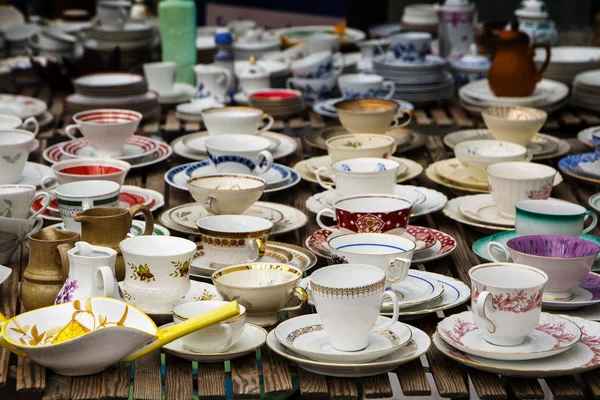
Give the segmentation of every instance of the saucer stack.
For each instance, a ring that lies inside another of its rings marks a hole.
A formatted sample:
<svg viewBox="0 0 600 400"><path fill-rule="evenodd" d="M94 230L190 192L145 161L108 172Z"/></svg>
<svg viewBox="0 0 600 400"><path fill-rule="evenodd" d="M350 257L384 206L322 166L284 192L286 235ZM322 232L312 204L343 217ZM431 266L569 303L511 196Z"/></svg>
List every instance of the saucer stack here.
<svg viewBox="0 0 600 400"><path fill-rule="evenodd" d="M282 118L302 113L305 107L301 92L295 90L281 89L266 89L257 91L251 94L249 98L249 102L251 106L260 109L274 117Z"/></svg>
<svg viewBox="0 0 600 400"><path fill-rule="evenodd" d="M600 48L594 47L575 47L565 46L563 47L553 47L551 61L543 75L546 78L562 82L571 86L576 75L590 70L594 70L600 68ZM540 50L536 52L535 62L538 68L542 65L545 58L545 52Z"/></svg>
<svg viewBox="0 0 600 400"><path fill-rule="evenodd" d="M217 28L213 27L206 26L197 28L196 48L197 58L197 64L211 64L214 60L214 56L217 52L217 48L214 40L214 36L216 32Z"/></svg>
<svg viewBox="0 0 600 400"><path fill-rule="evenodd" d="M572 104L576 106L595 111L600 111L600 69L590 71L578 74L575 78L573 82Z"/></svg>
<svg viewBox="0 0 600 400"><path fill-rule="evenodd" d="M138 62L145 59L153 47L157 45L157 37L150 24L138 23L131 22L125 24L122 28L104 27L101 25L94 26L90 34L91 38L85 41L85 47L97 51L106 57L110 56L115 48L119 47L121 51L121 65L127 65Z"/></svg>

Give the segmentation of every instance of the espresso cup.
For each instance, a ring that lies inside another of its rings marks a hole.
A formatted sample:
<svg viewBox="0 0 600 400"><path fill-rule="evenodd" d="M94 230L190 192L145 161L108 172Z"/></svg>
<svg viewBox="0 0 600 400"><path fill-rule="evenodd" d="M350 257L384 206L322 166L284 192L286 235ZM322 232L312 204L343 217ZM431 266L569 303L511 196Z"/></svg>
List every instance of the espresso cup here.
<svg viewBox="0 0 600 400"><path fill-rule="evenodd" d="M264 256L267 240L273 226L271 222L260 217L241 215L217 215L201 217L196 222L202 238L202 243L206 259L216 265L228 265L255 261Z"/></svg>
<svg viewBox="0 0 600 400"><path fill-rule="evenodd" d="M209 160L219 173L258 174L264 173L270 169L273 163L273 155L267 150L271 145L271 141L265 138L248 135L232 134L230 135L209 136L204 142Z"/></svg>
<svg viewBox="0 0 600 400"><path fill-rule="evenodd" d="M13 184L19 182L26 164L29 152L35 139L35 135L28 131L16 129L0 130L0 184Z"/></svg>
<svg viewBox="0 0 600 400"><path fill-rule="evenodd" d="M231 107L213 108L202 111L202 115L203 121L210 135L227 135L231 134L242 135L255 135L269 130L272 126L274 122L273 117L256 108L239 106Z"/></svg>
<svg viewBox="0 0 600 400"><path fill-rule="evenodd" d="M548 199L552 190L555 176L557 172L554 168L540 164L525 162L503 162L489 165L486 169L491 197L504 217L510 218L514 218L515 214L515 204L523 200L532 199L536 199L543 200Z"/></svg>
<svg viewBox="0 0 600 400"><path fill-rule="evenodd" d="M54 191L57 201L60 215L64 223L66 229L76 232L81 233L81 224L73 220L74 216L81 211L96 207L118 207L120 198L120 184L110 181L79 181L58 185Z"/></svg>
<svg viewBox="0 0 600 400"><path fill-rule="evenodd" d="M430 53L430 47L432 39L432 35L430 33L422 32L408 32L394 35L389 38L390 42L390 45L394 58L407 63L424 63L428 54Z"/></svg>
<svg viewBox="0 0 600 400"><path fill-rule="evenodd" d="M172 91L175 79L176 67L176 62L153 62L149 63L143 64L144 75L150 89L154 90L160 93L167 93Z"/></svg>
<svg viewBox="0 0 600 400"><path fill-rule="evenodd" d="M34 135L34 136L38 134L39 130L39 124L35 117L27 117L24 121L20 118L16 116L5 114L0 114L0 130L12 130L17 129L30 130Z"/></svg>
<svg viewBox="0 0 600 400"><path fill-rule="evenodd" d="M51 199L49 194L45 192L41 192L36 195L36 187L31 185L0 185L0 217L24 219L28 218L32 219L36 217L48 207ZM41 203L42 207L30 216L31 205L40 198L42 199Z"/></svg>
<svg viewBox="0 0 600 400"><path fill-rule="evenodd" d="M243 333L246 320L246 310L244 306L240 305L240 311L239 315L181 337L184 347L191 351L205 353L221 353L227 351L241 339ZM175 325L194 317L228 304L226 301L194 301L177 305L173 311L173 320Z"/></svg>
<svg viewBox="0 0 600 400"><path fill-rule="evenodd" d="M469 270L472 288L472 296L471 306L475 322L481 331L485 340L492 344L502 346L514 346L522 344L525 340L527 335L534 331L539 322L541 310L544 287L548 279L547 274L536 268L521 264L501 263L488 263L475 266Z"/></svg>
<svg viewBox="0 0 600 400"><path fill-rule="evenodd" d="M553 199L546 200L524 200L516 203L515 207L516 211L515 224L517 236L542 235L551 235L577 237L590 231L595 227L598 221L597 215L592 211L586 210L583 206L565 201ZM588 226L584 228L584 223L589 215L591 221Z"/></svg>
<svg viewBox="0 0 600 400"><path fill-rule="evenodd" d="M131 7L132 6L130 1L118 0L104 0L98 2L96 8L96 12L102 26L113 28L122 28L128 20Z"/></svg>
<svg viewBox="0 0 600 400"><path fill-rule="evenodd" d="M393 95L395 91L395 84L391 81L385 81L381 75L359 73L357 74L347 74L343 75L338 78L338 85L342 94L345 99L364 98L379 98L390 99Z"/></svg>
<svg viewBox="0 0 600 400"><path fill-rule="evenodd" d="M362 264L342 264L322 268L312 273L310 277L310 287L311 295L332 347L340 351L358 351L366 348L369 344L369 336L371 332L388 328L398 320L398 298L393 291L385 291L386 275L380 268L374 266ZM393 305L393 317L384 323L376 324L385 297L391 298Z"/></svg>
<svg viewBox="0 0 600 400"><path fill-rule="evenodd" d="M190 240L169 236L144 235L125 239L120 242L119 247L123 255L126 270L123 289L135 299L134 305L145 312L172 312L174 307L189 290L191 286L189 276L191 262L197 249L197 245Z"/></svg>
<svg viewBox="0 0 600 400"><path fill-rule="evenodd" d="M335 175L331 176L328 167L319 167L315 173L317 180L322 187L333 192L335 195L340 197L357 194L376 193L393 193L395 188L399 169L399 162L390 159L368 158L357 158L334 162L331 167ZM321 175L329 176L335 184L335 190L334 185L323 182Z"/></svg>

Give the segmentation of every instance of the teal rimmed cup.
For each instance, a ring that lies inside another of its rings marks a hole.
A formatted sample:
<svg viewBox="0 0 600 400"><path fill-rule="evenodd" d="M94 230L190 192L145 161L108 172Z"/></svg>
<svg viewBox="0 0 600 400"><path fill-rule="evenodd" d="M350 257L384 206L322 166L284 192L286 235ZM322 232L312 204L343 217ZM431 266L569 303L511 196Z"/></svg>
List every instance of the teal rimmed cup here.
<svg viewBox="0 0 600 400"><path fill-rule="evenodd" d="M598 220L596 214L579 205L565 201L553 199L546 200L526 200L518 202L515 206L516 210L515 225L518 236L541 235L551 235L577 237L592 230L596 225ZM588 214L591 218L591 223L584 229L585 221Z"/></svg>

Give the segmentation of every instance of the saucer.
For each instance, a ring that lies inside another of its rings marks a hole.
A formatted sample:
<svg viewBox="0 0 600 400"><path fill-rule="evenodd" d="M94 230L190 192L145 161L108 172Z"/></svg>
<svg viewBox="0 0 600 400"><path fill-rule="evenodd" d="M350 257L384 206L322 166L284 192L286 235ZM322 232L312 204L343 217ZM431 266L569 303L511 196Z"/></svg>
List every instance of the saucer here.
<svg viewBox="0 0 600 400"><path fill-rule="evenodd" d="M562 140L546 134L538 133L533 138L525 147L533 153L533 160L537 160L540 157L555 153L558 149L561 141ZM458 144L464 141L479 140L496 140L488 129L470 129L466 130L462 130L450 133L443 137L443 141L449 148L453 149Z"/></svg>
<svg viewBox="0 0 600 400"><path fill-rule="evenodd" d="M469 168L465 167L457 158L453 158L440 161L434 163L437 174L446 179L459 185L487 191L488 185L487 176L483 178L475 176L473 171Z"/></svg>
<svg viewBox="0 0 600 400"><path fill-rule="evenodd" d="M195 97L196 89L194 86L184 83L174 83L174 90L168 93L158 93L159 96L158 99L159 104L164 105L174 105L188 102Z"/></svg>
<svg viewBox="0 0 600 400"><path fill-rule="evenodd" d="M162 347L164 351L182 359L195 362L222 362L235 359L251 353L265 344L267 336L267 331L262 328L252 324L246 323L240 340L231 347L228 351L221 353L201 353L188 350L180 338ZM162 329L170 327L174 324L170 323L159 327Z"/></svg>
<svg viewBox="0 0 600 400"><path fill-rule="evenodd" d="M542 304L542 308L550 310L569 310L592 305L600 303L600 275L591 271L586 278L576 287L571 290L573 296L568 300L549 300L543 299Z"/></svg>
<svg viewBox="0 0 600 400"><path fill-rule="evenodd" d="M599 130L600 130L600 126L594 126L585 129L579 132L577 136L578 140L588 146L593 148L593 133Z"/></svg>
<svg viewBox="0 0 600 400"><path fill-rule="evenodd" d="M468 219L459 209L461 203L472 196L461 196L449 200L443 210L444 215L453 220L462 224L468 225L487 233L492 232L505 230L509 230L513 229L510 227L479 222Z"/></svg>
<svg viewBox="0 0 600 400"><path fill-rule="evenodd" d="M190 203L184 205L178 206L165 211L171 220L180 225L188 228L197 231L196 221L203 216L212 215L199 203ZM271 221L274 225L281 221L284 217L282 213L266 205L258 205L254 204L241 215L249 215L263 218Z"/></svg>
<svg viewBox="0 0 600 400"><path fill-rule="evenodd" d="M130 229L130 233L127 235L131 237L142 235L144 231L145 225L144 221L133 220ZM153 235L162 236L170 236L169 230L164 227L160 225L154 224ZM60 229L66 229L63 222L47 226L43 229L51 228Z"/></svg>
<svg viewBox="0 0 600 400"><path fill-rule="evenodd" d="M192 134L186 135L182 140L184 145L190 150L197 153L206 155L207 151L204 143L210 136L209 131L202 131ZM281 142L277 136L273 136L266 134L262 133L256 135L268 139L271 143L267 150L272 153L276 151L279 146Z"/></svg>
<svg viewBox="0 0 600 400"><path fill-rule="evenodd" d="M598 156L594 153L586 153L582 154L577 154L568 156L560 160L558 164L559 169L564 173L580 180L595 184L600 184L600 161L598 161Z"/></svg>
<svg viewBox="0 0 600 400"><path fill-rule="evenodd" d="M458 206L460 212L468 218L472 220L486 224L515 227L515 222L514 218L509 218L502 215L498 207L493 200L491 195L487 194L477 195L467 196Z"/></svg>
<svg viewBox="0 0 600 400"><path fill-rule="evenodd" d="M406 186L396 185L395 189L393 194L400 196L411 203L414 209L420 205L426 201L426 196L418 190L410 188ZM336 195L333 191L327 190L329 191L322 192L317 201L326 207L335 208L334 204L342 197Z"/></svg>
<svg viewBox="0 0 600 400"><path fill-rule="evenodd" d="M273 164L271 168L262 174L256 174L256 176L263 178L267 183L267 187L277 185L289 179L291 169L280 164ZM185 171L185 175L189 178L193 178L210 175L218 173L216 169L208 159L197 163L191 163Z"/></svg>
<svg viewBox="0 0 600 400"><path fill-rule="evenodd" d="M318 169L324 167L328 168L328 173L321 172L320 175L321 180L328 182L333 182L335 179L335 173L330 167L333 162L329 156L324 157L316 157L310 158L306 160L306 167L309 172L316 176ZM399 180L408 170L408 165L394 157L390 157L396 160L399 164L397 175Z"/></svg>
<svg viewBox="0 0 600 400"><path fill-rule="evenodd" d="M347 99L341 98L334 98L326 100L317 102L313 105L313 110L318 114L332 118L338 118L337 112L334 104ZM402 116L405 110L410 111L414 110L413 104L403 100L389 99L392 101L396 102L399 107L396 113L397 116Z"/></svg>
<svg viewBox="0 0 600 400"><path fill-rule="evenodd" d="M495 360L514 361L520 361L531 360L554 356L567 350L579 342L582 336L580 328L573 322L560 316L547 313L541 313L539 324L533 332L527 335L524 343L516 346L500 346L491 344L484 339L482 332L475 323L472 311L467 311L447 317L438 324L436 332L449 345L468 354Z"/></svg>
<svg viewBox="0 0 600 400"><path fill-rule="evenodd" d="M418 70L442 68L448 64L447 60L438 56L432 55L427 55L425 61L421 62L409 62L394 58L391 54L388 53L374 58L374 65L380 65L384 67L396 69Z"/></svg>
<svg viewBox="0 0 600 400"><path fill-rule="evenodd" d="M369 336L369 344L366 348L359 351L341 351L333 348L324 327L318 314L309 314L292 318L282 322L275 329L275 336L283 346L296 353L316 361L345 363L368 363L392 353L409 343L412 337L412 332L408 326L397 321L389 328L372 332ZM389 322L389 318L379 316L376 324L382 324Z"/></svg>
<svg viewBox="0 0 600 400"><path fill-rule="evenodd" d="M159 146L159 141L138 135L132 135L127 141L123 149L123 155L119 156L111 156L110 158L126 161L143 158L151 155L156 152ZM87 138L80 138L79 139L71 140L65 143L60 149L66 158L97 157L103 157L96 154L96 150Z"/></svg>
<svg viewBox="0 0 600 400"><path fill-rule="evenodd" d="M25 185L40 186L42 178L47 175L51 176L55 176L53 170L48 166L32 162L26 162L21 178L16 184L21 185Z"/></svg>
<svg viewBox="0 0 600 400"><path fill-rule="evenodd" d="M403 309L429 302L433 300L441 297L444 291L444 286L440 284L437 280L416 270L411 270L408 275L404 280L395 283L391 285L391 289L395 292L398 297L399 303L399 308ZM389 302L384 302L384 306L387 304L392 304Z"/></svg>

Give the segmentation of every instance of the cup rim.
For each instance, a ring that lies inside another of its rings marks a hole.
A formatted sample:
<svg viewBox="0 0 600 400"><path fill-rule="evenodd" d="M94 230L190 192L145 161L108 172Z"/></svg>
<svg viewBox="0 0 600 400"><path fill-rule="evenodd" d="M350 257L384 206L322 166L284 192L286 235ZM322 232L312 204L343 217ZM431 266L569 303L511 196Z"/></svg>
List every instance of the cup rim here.
<svg viewBox="0 0 600 400"><path fill-rule="evenodd" d="M202 176L191 178L187 180L186 184L195 188L207 190L213 190L219 192L233 192L233 190L229 189L208 188L196 185L196 183L200 181L215 178L238 178L251 181L257 181L262 184L255 187L245 188L241 188L234 191L237 192L242 193L246 191L251 191L266 187L266 180L257 176L249 175L245 174L227 173L222 174L217 174Z"/></svg>
<svg viewBox="0 0 600 400"><path fill-rule="evenodd" d="M123 173L128 173L132 165L124 161L112 159L84 158L76 158L78 159L62 160L52 164L51 169L56 173L64 175L68 177L113 177ZM108 166L120 168L122 170L120 171L107 174L93 174L89 175L83 174L75 174L62 171L60 168L65 168L74 167L77 166Z"/></svg>
<svg viewBox="0 0 600 400"><path fill-rule="evenodd" d="M590 257L596 257L600 252L600 246L593 242L584 239L565 236L557 235L528 235L526 236L521 236L513 238L507 241L507 246L511 251L525 256L544 259L567 260L576 260L585 258ZM571 240L578 241L583 241L591 243L595 245L598 250L594 253L586 256L576 257L563 257L549 256L537 255L524 252L515 249L511 246L511 242L515 242L522 238L531 238L534 237L559 237Z"/></svg>
<svg viewBox="0 0 600 400"><path fill-rule="evenodd" d="M211 279L216 285L217 281L221 285L230 288L249 290L260 290L270 288L275 288L292 284L296 285L297 282L302 278L303 274L302 270L290 264L261 262L251 262L249 263L237 264L224 267L217 270L211 275ZM271 270L275 269L282 270L298 275L296 279L286 282L279 283L267 286L242 286L224 283L219 281L219 278L226 274L233 273L245 270L255 270L253 269L266 270Z"/></svg>
<svg viewBox="0 0 600 400"><path fill-rule="evenodd" d="M273 227L273 223L263 218L246 215L233 215L223 214L221 215L208 215L201 217L195 222L201 234L205 234L211 236L221 236L225 235L231 238L243 235L246 238L260 237L269 234ZM213 228L209 228L200 226L199 222L203 222L207 220L224 219L224 217L232 218L243 218L257 221L258 219L262 223L266 222L268 227L267 228L255 229L247 231L233 232L226 230L217 230Z"/></svg>
<svg viewBox="0 0 600 400"><path fill-rule="evenodd" d="M22 129L12 129L8 128L10 129L0 129L0 134L5 133L13 133L20 134L28 137L24 140L16 143L8 143L0 144L0 147L9 146L19 146L27 144L34 141L35 140L35 136L32 132Z"/></svg>
<svg viewBox="0 0 600 400"><path fill-rule="evenodd" d="M255 116L259 115L262 116L265 114L263 110L255 107L245 106L228 106L224 107L213 107L206 109L201 112L202 115L219 114L227 114L234 111L250 111L254 113L252 115L248 114L248 116Z"/></svg>
<svg viewBox="0 0 600 400"><path fill-rule="evenodd" d="M378 285L385 283L386 279L385 271L375 266L357 263L350 263L348 264L336 264L325 267L313 272L310 277L310 285L314 284L322 288L332 290L349 290L353 291ZM360 267L365 269L369 269L378 274L381 277L372 281L368 281L363 284L345 288L339 287L341 285L332 286L327 284L316 282L314 278L319 278L319 275L321 275L332 269L339 269L346 268L349 266Z"/></svg>
<svg viewBox="0 0 600 400"><path fill-rule="evenodd" d="M346 134L337 136L327 139L325 142L326 147L331 147L335 149L342 149L344 146L338 146L331 144L335 141L342 139L342 140L354 138L359 137L366 138L370 138L375 137L379 139L383 139L389 142L389 143L378 146L373 147L369 147L369 149L375 149L388 146L391 144L395 144L395 139L389 135L381 134L359 133L350 133Z"/></svg>
<svg viewBox="0 0 600 400"><path fill-rule="evenodd" d="M55 195L68 198L74 198L78 199L85 198L92 198L108 196L114 196L115 193L119 193L121 186L119 183L111 181L105 180L101 182L99 181L93 181L77 181L65 183L58 186L54 189ZM110 185L109 187L110 189L103 193L91 195L88 193L76 194L74 193L70 194L62 193L59 191L62 187L63 190L65 186L78 186L82 185L82 182L94 182L94 184L99 183L106 185ZM116 187L113 185L117 185Z"/></svg>
<svg viewBox="0 0 600 400"><path fill-rule="evenodd" d="M385 255L388 256L394 254L405 253L416 250L416 243L412 240L408 238L397 235L394 235L386 233L380 233L358 232L354 232L350 233L346 233L339 235L331 235L327 241L327 245L332 249L336 251L348 254L358 255L359 253L350 252L345 250L336 248L330 243L346 236L367 235L372 236L393 238L394 240L398 239L405 240L411 243L412 248L400 251L394 251L387 253L369 254L369 256ZM364 246L380 246L379 244L365 243Z"/></svg>
<svg viewBox="0 0 600 400"><path fill-rule="evenodd" d="M117 126L122 126L128 124L139 123L142 119L143 115L136 111L126 109L110 108L100 108L96 109L92 109L79 112L73 115L72 118L78 126L81 125L106 126L106 127ZM88 114L95 114L93 113L104 114L116 113L127 114L136 118L132 121L127 121L115 122L108 124L100 123L92 121L83 121L78 119Z"/></svg>
<svg viewBox="0 0 600 400"><path fill-rule="evenodd" d="M393 170L397 170L400 166L400 163L394 160L387 158L389 159L370 157L359 157L351 159L344 160L340 160L335 162L331 164L331 168L335 170L336 174L338 173L356 175L368 175L373 174L379 172L385 172ZM389 162L394 163L390 168L383 171L375 171L353 172L351 171L349 172L341 170L335 167L338 166L342 163L346 163L352 161L357 161L360 160L376 160Z"/></svg>
<svg viewBox="0 0 600 400"><path fill-rule="evenodd" d="M392 212L407 209L412 207L413 205L411 202L404 198L400 195L388 194L360 194L350 195L343 197L339 199L333 204L336 211L338 208L344 211L353 213L354 211L350 211L346 208L341 208L343 207L340 203L352 200L364 198L387 198L399 201L408 204L406 208L397 209L385 212L383 211L379 211L382 213ZM362 213L369 212L373 212L371 211L356 211ZM337 206L340 205L340 207Z"/></svg>
<svg viewBox="0 0 600 400"><path fill-rule="evenodd" d="M491 176L497 178L523 181L528 180L537 180L542 179L549 178L557 174L557 170L550 166L542 164L528 162L522 161L509 161L505 162L495 163L487 166L485 170L488 176ZM499 172L493 172L493 170L500 168L502 171L502 167L507 165L505 164L516 164L529 166L533 166L539 170L545 170L549 173L542 176L532 177L526 177L512 176L508 177L499 175Z"/></svg>
<svg viewBox="0 0 600 400"><path fill-rule="evenodd" d="M119 249L123 252L136 256L155 257L168 257L179 256L185 253L197 251L197 245L193 242L187 239L171 236L136 236L134 237L130 237L123 240L119 243ZM147 241L150 240L159 240L180 243L182 248L174 248L172 252L165 252L160 254L148 255L146 251L138 251L129 247L131 243L143 241ZM182 247L188 248L186 250Z"/></svg>
<svg viewBox="0 0 600 400"><path fill-rule="evenodd" d="M481 112L482 118L489 118L496 121L517 122L533 122L538 121L542 119L547 119L548 114L546 111L532 107L523 106L517 105L496 105L484 108ZM499 110L497 109L512 110L510 109L521 110L532 114L532 118L522 119L509 119L504 117L493 115L491 114L493 110Z"/></svg>
<svg viewBox="0 0 600 400"><path fill-rule="evenodd" d="M523 200L516 203L515 204L516 209L522 212L539 215L543 215L553 217L570 217L583 216L588 210L584 207L578 204L573 203L566 201L558 199L537 200L531 199ZM544 212L522 208L525 206L521 203L527 203L536 202L538 201L548 201L551 203L565 203L571 206L579 207L582 211L577 213L573 213L549 214ZM545 234L541 236L546 236Z"/></svg>
<svg viewBox="0 0 600 400"><path fill-rule="evenodd" d="M473 267L469 271L469 276L472 282L476 282L488 286L500 289L511 290L521 289L526 290L533 289L539 286L543 286L548 280L548 275L543 271L537 268L522 264L506 262L494 262L490 263L486 263L477 265ZM478 271L482 269L493 267L497 267L499 266L513 268L518 268L528 270L532 272L536 273L541 276L544 280L543 282L534 284L528 286L522 285L524 287L514 288L509 288L497 284L489 283L485 283L485 284L475 277L474 274Z"/></svg>

